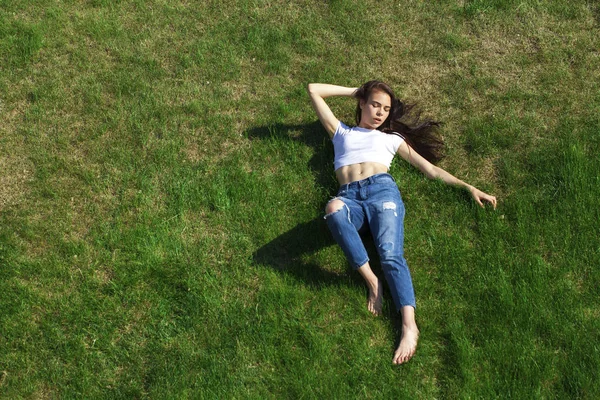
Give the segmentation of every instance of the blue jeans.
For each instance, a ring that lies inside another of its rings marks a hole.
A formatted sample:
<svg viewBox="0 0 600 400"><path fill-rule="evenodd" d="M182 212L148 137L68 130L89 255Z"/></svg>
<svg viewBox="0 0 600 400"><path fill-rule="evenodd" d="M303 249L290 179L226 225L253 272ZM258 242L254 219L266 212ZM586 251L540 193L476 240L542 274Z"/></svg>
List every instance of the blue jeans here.
<svg viewBox="0 0 600 400"><path fill-rule="evenodd" d="M403 224L405 209L396 183L393 177L386 173L374 175L366 179L345 184L341 186L335 199L342 201L345 206L338 210L326 215L325 220L336 241L342 249L352 267L356 269L368 262L369 257L359 234L370 231L376 246L381 262L382 269L391 292L397 311L408 305L416 307L415 297L410 272L403 251Z"/></svg>

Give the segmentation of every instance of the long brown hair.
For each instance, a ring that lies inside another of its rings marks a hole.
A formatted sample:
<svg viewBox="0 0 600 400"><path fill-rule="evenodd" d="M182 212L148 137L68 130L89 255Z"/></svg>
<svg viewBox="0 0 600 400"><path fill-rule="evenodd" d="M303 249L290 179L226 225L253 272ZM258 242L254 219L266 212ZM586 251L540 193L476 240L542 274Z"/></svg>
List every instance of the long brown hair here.
<svg viewBox="0 0 600 400"><path fill-rule="evenodd" d="M388 117L377 130L390 134L395 134L402 137L413 148L422 156L432 163L436 163L444 157L444 143L442 138L438 131L440 126L440 122L429 119L421 119L420 115L420 111L416 110L414 104L406 104L397 99L391 87L383 82L375 80L364 83L354 94L354 96L358 101L356 112L356 125L360 124L362 111L360 107L360 101L366 102L373 91L378 90L385 92L391 97L391 108Z"/></svg>

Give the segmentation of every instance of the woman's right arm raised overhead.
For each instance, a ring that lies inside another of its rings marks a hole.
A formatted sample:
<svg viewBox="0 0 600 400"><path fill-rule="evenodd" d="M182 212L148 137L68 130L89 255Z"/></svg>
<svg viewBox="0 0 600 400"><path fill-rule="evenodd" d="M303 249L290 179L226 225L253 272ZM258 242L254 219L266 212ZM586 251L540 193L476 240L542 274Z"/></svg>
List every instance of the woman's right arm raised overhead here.
<svg viewBox="0 0 600 400"><path fill-rule="evenodd" d="M333 96L343 96L352 97L357 89L334 85L315 83L310 83L308 86L308 92L310 96L313 107L319 119L331 138L332 138L337 128L339 121L335 116L324 100L325 98Z"/></svg>

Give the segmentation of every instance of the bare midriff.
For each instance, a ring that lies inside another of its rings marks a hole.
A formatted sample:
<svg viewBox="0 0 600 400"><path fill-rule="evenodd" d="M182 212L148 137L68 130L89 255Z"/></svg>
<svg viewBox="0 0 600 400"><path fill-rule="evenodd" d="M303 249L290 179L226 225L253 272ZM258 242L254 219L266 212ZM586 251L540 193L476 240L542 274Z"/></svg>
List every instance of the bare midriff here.
<svg viewBox="0 0 600 400"><path fill-rule="evenodd" d="M366 162L362 163L353 164L341 167L335 171L337 179L340 185L346 184L348 183L365 179L373 175L388 172L388 168L383 164L375 162Z"/></svg>

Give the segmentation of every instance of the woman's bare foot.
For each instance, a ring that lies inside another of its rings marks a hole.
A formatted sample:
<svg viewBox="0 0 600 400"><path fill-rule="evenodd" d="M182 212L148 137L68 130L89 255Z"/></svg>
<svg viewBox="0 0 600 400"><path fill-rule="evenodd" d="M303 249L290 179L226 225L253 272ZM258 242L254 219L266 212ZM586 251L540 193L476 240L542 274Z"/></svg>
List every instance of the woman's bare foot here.
<svg viewBox="0 0 600 400"><path fill-rule="evenodd" d="M369 291L367 303L367 307L369 311L374 315L380 315L382 311L382 299L383 287L380 281L377 277L372 271L368 262L359 267L358 271L364 279Z"/></svg>
<svg viewBox="0 0 600 400"><path fill-rule="evenodd" d="M393 364L401 364L406 362L412 358L416 351L417 344L419 336L419 331L415 324L414 326L403 326L402 331L402 337L399 345L394 355L393 360Z"/></svg>
<svg viewBox="0 0 600 400"><path fill-rule="evenodd" d="M367 304L368 309L373 315L377 316L381 314L382 310L382 298L383 288L381 282L377 279L375 284L372 288L369 284L369 292Z"/></svg>

